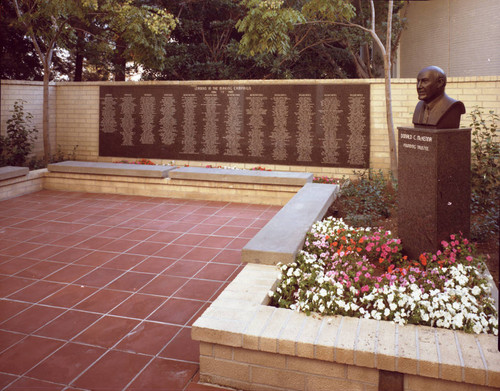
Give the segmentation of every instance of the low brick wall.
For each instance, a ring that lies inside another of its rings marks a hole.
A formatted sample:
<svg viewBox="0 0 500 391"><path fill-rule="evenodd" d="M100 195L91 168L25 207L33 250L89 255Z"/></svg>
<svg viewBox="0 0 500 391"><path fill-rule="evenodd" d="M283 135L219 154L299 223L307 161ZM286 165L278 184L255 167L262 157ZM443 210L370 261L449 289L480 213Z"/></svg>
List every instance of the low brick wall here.
<svg viewBox="0 0 500 391"><path fill-rule="evenodd" d="M278 270L275 266L248 264L229 286L193 325L191 338L200 341L200 381L247 390L378 390L381 377L402 377L400 390L411 391L452 390L493 390L500 385L500 354L497 349L497 338L492 335L473 335L462 332L414 325L399 326L391 322L334 316L320 318L289 310L268 306L268 292L276 286Z"/></svg>
<svg viewBox="0 0 500 391"><path fill-rule="evenodd" d="M75 191L98 193L137 195L156 197L164 197L218 201L276 205L284 205L302 186L296 186L241 184L226 182L199 181L162 178L146 178L100 175L61 173L49 172L45 178L44 188L52 190Z"/></svg>
<svg viewBox="0 0 500 391"><path fill-rule="evenodd" d="M37 170L31 171L26 175L8 179L0 180L0 201L3 200L38 191L43 189L44 176L47 171L46 169Z"/></svg>

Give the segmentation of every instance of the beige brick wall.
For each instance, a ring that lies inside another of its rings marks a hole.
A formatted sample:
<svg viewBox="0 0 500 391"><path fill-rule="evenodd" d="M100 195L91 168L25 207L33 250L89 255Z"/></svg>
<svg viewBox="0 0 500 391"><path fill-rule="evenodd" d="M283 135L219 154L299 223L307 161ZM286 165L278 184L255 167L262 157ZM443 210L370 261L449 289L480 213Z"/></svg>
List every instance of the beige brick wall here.
<svg viewBox="0 0 500 391"><path fill-rule="evenodd" d="M271 205L284 205L294 196L301 186L274 185L220 182L201 181L164 178L151 178L116 176L47 172L44 178L43 189L66 191L76 191L96 193L119 194L159 197L170 197L175 198L235 202Z"/></svg>
<svg viewBox="0 0 500 391"><path fill-rule="evenodd" d="M38 170L31 171L25 176L10 179L6 180L0 181L0 201L12 198L42 190L44 182L44 177L47 172L46 168Z"/></svg>
<svg viewBox="0 0 500 391"><path fill-rule="evenodd" d="M1 107L0 134L5 136L7 129L7 121L11 118L15 101L24 100L24 112L33 114L33 119L32 123L38 131L33 154L39 156L43 154L43 140L42 131L43 123L42 119L43 99L43 83L35 81L19 81L1 80L1 98L0 109ZM55 121L56 105L56 87L54 83L51 83L49 89L50 98L49 111L49 118L50 140L52 152L55 152L57 147L56 142L56 125Z"/></svg>
<svg viewBox="0 0 500 391"><path fill-rule="evenodd" d="M77 159L81 160L94 161L98 159L99 99L99 90L98 86L89 85L88 83L81 84L75 83L59 83L56 96L57 111L56 115L57 135L57 142L65 153L71 154L76 146Z"/></svg>
<svg viewBox="0 0 500 391"><path fill-rule="evenodd" d="M361 368L349 365L265 352L201 342L200 347L200 380L204 382L223 385L245 390L281 390L342 391L346 390L355 391L369 391L378 389L378 370L369 368Z"/></svg>
<svg viewBox="0 0 500 391"><path fill-rule="evenodd" d="M52 88L55 92L52 99L52 133L54 138L53 149L58 144L64 152L70 154L77 145L76 156L77 160L96 161L116 161L122 158L99 158L98 153L99 104L99 86L107 83L92 82L68 83L56 83ZM315 83L319 84L330 83L338 84L367 83L371 84L371 102L370 106L371 122L371 145L370 166L375 169L390 170L385 104L384 81L380 79L369 79L367 80L313 80L267 81L265 83ZM493 110L500 115L500 76L487 76L483 77L463 77L449 78L447 92L450 96L463 100L469 113L475 105L483 107L486 111ZM2 132L4 131L6 118L9 109L16 97L25 99L30 101L26 107L34 116L41 129L41 83L34 82L2 81ZM415 89L415 79L392 79L393 116L395 127L411 125L413 111L417 101L417 95ZM345 175L352 175L354 170L342 168L273 165L265 165L267 169L289 171L303 171L340 178ZM255 80L251 81L146 82L138 82L142 85L194 84L244 84L261 83ZM253 168L257 164L234 164L222 162L190 161L175 161L177 165L203 166L208 164L244 168ZM462 118L461 127L468 127L471 121L465 114ZM171 163L167 160L153 160L157 163Z"/></svg>

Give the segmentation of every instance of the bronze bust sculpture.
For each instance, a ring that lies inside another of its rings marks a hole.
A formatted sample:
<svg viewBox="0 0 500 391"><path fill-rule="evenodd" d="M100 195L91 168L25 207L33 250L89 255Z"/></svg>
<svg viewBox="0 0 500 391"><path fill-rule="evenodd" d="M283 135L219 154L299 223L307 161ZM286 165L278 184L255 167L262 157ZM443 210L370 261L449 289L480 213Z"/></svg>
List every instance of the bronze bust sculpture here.
<svg viewBox="0 0 500 391"><path fill-rule="evenodd" d="M446 129L459 128L461 115L465 113L465 107L462 102L451 98L445 94L446 76L443 70L436 66L430 66L421 70L417 77L417 89L419 101L415 109L413 117L413 123L415 127L419 127L441 129Z"/></svg>

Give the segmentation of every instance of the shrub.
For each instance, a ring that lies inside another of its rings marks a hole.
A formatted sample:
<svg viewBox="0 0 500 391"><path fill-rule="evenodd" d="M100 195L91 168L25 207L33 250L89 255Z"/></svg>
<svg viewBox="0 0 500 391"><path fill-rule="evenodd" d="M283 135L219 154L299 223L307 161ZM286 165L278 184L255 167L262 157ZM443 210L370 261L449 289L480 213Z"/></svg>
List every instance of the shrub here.
<svg viewBox="0 0 500 391"><path fill-rule="evenodd" d="M33 116L29 113L24 112L24 106L25 101L19 100L14 102L14 107L12 117L7 120L7 132L6 136L0 136L0 166L10 165L13 166L25 166L28 155L32 152L37 130L32 123Z"/></svg>
<svg viewBox="0 0 500 391"><path fill-rule="evenodd" d="M67 154L63 152L60 145L57 145L57 151L53 154L49 155L48 159L48 163L55 163L68 160L76 160L76 151L79 145L75 145L72 152ZM28 165L31 170L45 168L47 165L43 158L33 157L29 160Z"/></svg>
<svg viewBox="0 0 500 391"><path fill-rule="evenodd" d="M489 112L487 120L483 117L484 113L477 105L470 114L472 121L471 125L472 129L471 184L471 211L472 215L471 228L471 239L479 241L485 241L498 231L498 224L499 214L498 201L500 194L500 179L498 175L498 171L500 166L500 144L496 133L499 116L492 111Z"/></svg>
<svg viewBox="0 0 500 391"><path fill-rule="evenodd" d="M359 172L355 172L359 177L355 180L347 180L343 183L338 201L338 208L346 221L353 225L360 226L369 226L373 225L374 221L391 216L391 212L395 205L396 200L397 184L395 178L391 175L388 180L384 175L381 170L377 171L370 169Z"/></svg>

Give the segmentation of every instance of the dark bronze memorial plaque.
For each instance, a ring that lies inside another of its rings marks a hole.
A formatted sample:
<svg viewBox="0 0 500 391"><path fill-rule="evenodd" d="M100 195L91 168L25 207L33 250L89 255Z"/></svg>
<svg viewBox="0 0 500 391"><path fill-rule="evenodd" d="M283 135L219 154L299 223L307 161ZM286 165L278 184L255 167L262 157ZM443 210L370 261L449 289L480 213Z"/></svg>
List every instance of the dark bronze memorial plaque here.
<svg viewBox="0 0 500 391"><path fill-rule="evenodd" d="M194 160L243 163L300 165L356 168L368 168L370 147L370 95L369 85L284 85L263 83L258 85L197 85L147 86L143 85L119 86L100 86L100 97L99 154L103 156L176 160Z"/></svg>

